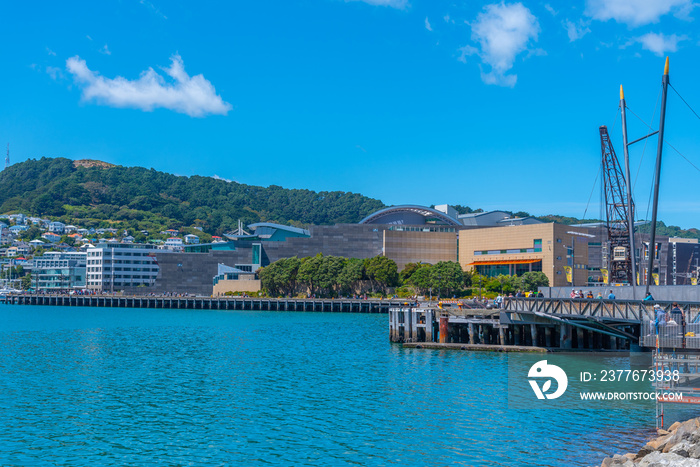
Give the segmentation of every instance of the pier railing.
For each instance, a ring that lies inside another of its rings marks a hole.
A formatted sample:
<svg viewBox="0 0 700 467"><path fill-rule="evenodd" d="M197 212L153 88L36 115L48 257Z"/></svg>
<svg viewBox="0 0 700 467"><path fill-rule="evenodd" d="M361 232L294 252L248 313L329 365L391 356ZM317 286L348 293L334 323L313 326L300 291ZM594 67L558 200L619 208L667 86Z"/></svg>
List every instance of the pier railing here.
<svg viewBox="0 0 700 467"><path fill-rule="evenodd" d="M504 299L503 311L526 311L560 315L588 316L606 319L629 320L640 322L644 320L654 320L654 305L659 304L667 313L671 311L672 302L656 301L592 299L560 299L538 298L510 298ZM694 302L676 302L682 310L688 323L700 322L700 303Z"/></svg>

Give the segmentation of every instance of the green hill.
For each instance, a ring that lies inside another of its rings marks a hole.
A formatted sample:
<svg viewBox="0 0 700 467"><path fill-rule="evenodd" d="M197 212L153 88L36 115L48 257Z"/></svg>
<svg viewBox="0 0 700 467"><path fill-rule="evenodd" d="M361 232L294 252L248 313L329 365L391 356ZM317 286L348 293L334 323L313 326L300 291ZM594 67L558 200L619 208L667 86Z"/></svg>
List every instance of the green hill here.
<svg viewBox="0 0 700 467"><path fill-rule="evenodd" d="M315 192L310 190L286 189L278 186L260 187L200 176L185 177L138 167L124 167L91 160L75 161L64 158L43 158L14 164L0 173L0 213L21 212L29 215L50 217L85 227L114 227L135 230L199 226L211 234L221 234L236 228L239 218L246 224L267 221L293 225L354 223L384 206L383 202L357 194L342 192Z"/></svg>

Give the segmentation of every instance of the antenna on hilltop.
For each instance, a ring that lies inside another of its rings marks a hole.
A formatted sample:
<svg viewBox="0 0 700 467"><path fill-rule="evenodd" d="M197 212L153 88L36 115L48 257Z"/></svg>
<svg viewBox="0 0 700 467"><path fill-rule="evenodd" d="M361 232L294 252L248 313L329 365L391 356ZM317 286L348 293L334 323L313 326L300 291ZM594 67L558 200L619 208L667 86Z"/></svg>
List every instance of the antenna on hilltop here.
<svg viewBox="0 0 700 467"><path fill-rule="evenodd" d="M5 168L8 168L10 164L10 158L9 147L9 143L7 143L7 151L5 161Z"/></svg>

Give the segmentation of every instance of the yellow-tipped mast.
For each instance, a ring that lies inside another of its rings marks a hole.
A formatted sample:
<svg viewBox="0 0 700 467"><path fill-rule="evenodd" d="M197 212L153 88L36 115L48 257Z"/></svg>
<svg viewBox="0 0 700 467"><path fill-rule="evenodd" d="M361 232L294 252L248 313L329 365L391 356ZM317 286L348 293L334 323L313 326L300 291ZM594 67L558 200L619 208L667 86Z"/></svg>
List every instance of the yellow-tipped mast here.
<svg viewBox="0 0 700 467"><path fill-rule="evenodd" d="M662 98L658 138L657 155L655 170L655 176L651 231L651 236L649 246L649 261L647 275L646 293L649 292L650 285L653 279L653 262L656 250L655 241L658 204L658 200L660 173L662 156L662 152L664 141L664 132L667 92L669 81L669 58L667 57L665 62L664 73L662 80Z"/></svg>

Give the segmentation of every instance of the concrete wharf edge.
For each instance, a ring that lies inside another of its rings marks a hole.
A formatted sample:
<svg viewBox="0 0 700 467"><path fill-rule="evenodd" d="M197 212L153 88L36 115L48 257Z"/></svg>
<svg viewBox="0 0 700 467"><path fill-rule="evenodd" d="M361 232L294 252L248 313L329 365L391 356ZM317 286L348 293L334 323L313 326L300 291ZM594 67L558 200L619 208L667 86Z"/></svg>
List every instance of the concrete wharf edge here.
<svg viewBox="0 0 700 467"><path fill-rule="evenodd" d="M405 305L405 300L389 300L329 299L290 299L235 297L177 297L81 295L59 295L19 294L6 296L0 300L7 304L50 306L68 306L134 308L229 310L270 311L327 312L356 313L388 313L389 308Z"/></svg>
<svg viewBox="0 0 700 467"><path fill-rule="evenodd" d="M402 343L403 347L407 348L426 349L455 350L481 351L500 352L518 352L541 353L546 353L549 351L547 348L527 346L501 345L475 344L451 343L419 342L414 342L410 343Z"/></svg>

